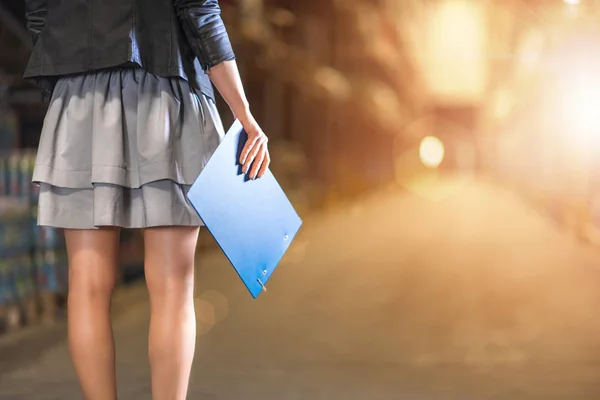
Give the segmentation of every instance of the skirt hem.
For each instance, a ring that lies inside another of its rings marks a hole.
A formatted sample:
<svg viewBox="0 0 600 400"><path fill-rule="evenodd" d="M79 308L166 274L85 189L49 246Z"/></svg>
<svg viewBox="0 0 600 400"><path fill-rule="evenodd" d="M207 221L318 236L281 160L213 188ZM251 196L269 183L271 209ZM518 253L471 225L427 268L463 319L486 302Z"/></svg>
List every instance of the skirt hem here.
<svg viewBox="0 0 600 400"><path fill-rule="evenodd" d="M192 175L184 173L177 162L164 161L147 164L140 168L137 173L133 174L125 168L112 166L95 166L90 170L70 170L58 169L51 166L40 164L36 164L32 180L35 184L46 183L55 187L74 189L92 189L95 184L110 184L132 189L138 189L146 184L162 180L170 180L181 185L192 185L199 175L199 172Z"/></svg>
<svg viewBox="0 0 600 400"><path fill-rule="evenodd" d="M92 189L74 189L57 187L44 183L40 184L38 215L38 225L70 229L93 229L104 226L114 226L124 228L144 228L162 226L202 226L203 222L187 198L190 185L181 185L169 180L160 180L145 185L137 189L133 189L110 184L96 184Z"/></svg>
<svg viewBox="0 0 600 400"><path fill-rule="evenodd" d="M159 210L154 209L145 209L139 210L140 214L151 215L155 216L145 219L141 218L137 218L133 221L118 221L119 218L114 218L113 209L108 210L94 209L94 212L104 211L104 217L100 217L95 221L85 221L84 216L89 215L89 210L85 210L80 213L73 212L67 213L63 210L59 210L48 208L42 208L38 209L38 216L37 225L62 229L89 230L99 229L103 227L115 227L125 229L143 229L157 227L171 227L175 226L190 227L201 227L205 225L201 222L188 217L188 210L184 207L172 207L169 214L163 207ZM173 218L173 215L178 215L178 218Z"/></svg>

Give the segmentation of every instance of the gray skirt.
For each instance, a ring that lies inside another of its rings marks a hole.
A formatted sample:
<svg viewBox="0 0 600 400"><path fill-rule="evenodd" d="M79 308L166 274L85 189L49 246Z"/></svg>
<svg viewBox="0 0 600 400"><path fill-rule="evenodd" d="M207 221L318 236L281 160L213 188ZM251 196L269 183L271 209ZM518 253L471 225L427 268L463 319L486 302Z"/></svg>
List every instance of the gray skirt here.
<svg viewBox="0 0 600 400"><path fill-rule="evenodd" d="M63 77L57 83L44 121L33 178L40 186L38 221L40 225L72 229L92 229L103 226L116 226L126 228L143 228L157 226L201 226L202 222L187 199L187 192L225 135L214 101L191 88L187 81L177 78L157 77L141 69L119 68L110 70Z"/></svg>

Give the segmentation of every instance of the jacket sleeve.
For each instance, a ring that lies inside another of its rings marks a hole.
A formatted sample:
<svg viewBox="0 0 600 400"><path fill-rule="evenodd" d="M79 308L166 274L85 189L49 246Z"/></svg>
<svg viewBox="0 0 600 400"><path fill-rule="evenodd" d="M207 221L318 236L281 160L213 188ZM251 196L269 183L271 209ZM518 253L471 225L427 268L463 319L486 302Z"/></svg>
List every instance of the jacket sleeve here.
<svg viewBox="0 0 600 400"><path fill-rule="evenodd" d="M26 0L26 26L30 33L31 33L34 44L36 43L39 36L45 25L48 6L48 0Z"/></svg>
<svg viewBox="0 0 600 400"><path fill-rule="evenodd" d="M191 48L205 71L225 61L234 60L235 56L225 27L221 17L221 11L218 0L173 0L176 12Z"/></svg>

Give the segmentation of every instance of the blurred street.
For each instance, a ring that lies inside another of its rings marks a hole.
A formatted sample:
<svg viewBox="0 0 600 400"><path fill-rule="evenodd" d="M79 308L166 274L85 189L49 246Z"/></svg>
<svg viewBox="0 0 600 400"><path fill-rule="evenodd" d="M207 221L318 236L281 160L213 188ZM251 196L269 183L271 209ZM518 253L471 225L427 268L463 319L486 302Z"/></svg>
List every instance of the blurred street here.
<svg viewBox="0 0 600 400"><path fill-rule="evenodd" d="M600 130L600 1L582 0L343 0L303 1L281 0L218 0L253 114L269 138L271 169L305 223L259 300L252 299L207 231L201 232L197 265L196 306L198 326L196 357L188 398L212 400L256 399L411 400L599 400L600 396ZM28 12L25 1L0 0L0 400L81 399L68 351L65 302L69 285L66 246L61 228L37 226L39 187L31 184L40 135L49 105L33 82L22 78L34 48L55 40L45 26L37 33L36 13ZM147 358L148 298L144 282L129 282L141 274L144 249L139 229L121 232L120 270L113 306L120 400L151 398ZM215 99L225 129L231 125L234 115L221 95ZM132 27L122 28L134 42L138 18L144 27L142 14L131 12ZM88 19L111 14L108 9L88 12ZM94 57L113 52L112 48L86 51ZM64 45L60 51L76 54L80 47Z"/></svg>
<svg viewBox="0 0 600 400"><path fill-rule="evenodd" d="M600 301L600 251L579 244L509 190L467 178L423 181L406 189L392 189L350 205L307 217L300 236L269 283L269 291L253 302L224 258L218 251L200 255L197 284L198 341L189 399L340 399L349 400L418 399L598 399L600 395L600 319L597 312ZM0 367L0 399L72 399L81 398L63 339L22 360L10 359L10 370ZM149 309L143 286L130 289L128 304L115 316L120 399L150 399L146 333Z"/></svg>

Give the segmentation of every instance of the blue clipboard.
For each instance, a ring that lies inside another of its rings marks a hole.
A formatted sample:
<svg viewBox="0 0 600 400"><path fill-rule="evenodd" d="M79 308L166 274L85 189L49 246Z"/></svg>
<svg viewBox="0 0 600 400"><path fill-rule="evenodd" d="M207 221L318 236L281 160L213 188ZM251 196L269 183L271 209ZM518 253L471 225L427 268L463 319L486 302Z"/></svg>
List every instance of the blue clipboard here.
<svg viewBox="0 0 600 400"><path fill-rule="evenodd" d="M303 222L271 172L267 171L261 179L251 180L243 172L238 158L248 137L237 119L233 124L199 176L188 192L188 199L234 268L253 298L257 298L261 291L266 291L266 284L300 228Z"/></svg>

